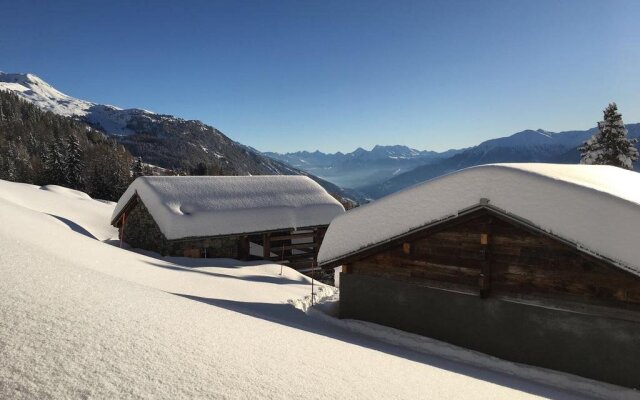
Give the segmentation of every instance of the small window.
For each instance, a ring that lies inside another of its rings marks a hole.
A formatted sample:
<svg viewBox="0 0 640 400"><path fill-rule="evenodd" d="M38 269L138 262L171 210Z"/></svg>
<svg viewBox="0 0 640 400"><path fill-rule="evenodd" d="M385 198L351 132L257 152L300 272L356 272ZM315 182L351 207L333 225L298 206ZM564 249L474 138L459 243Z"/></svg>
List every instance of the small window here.
<svg viewBox="0 0 640 400"><path fill-rule="evenodd" d="M411 252L411 243L405 242L402 247L403 249L403 253L406 254L410 254Z"/></svg>

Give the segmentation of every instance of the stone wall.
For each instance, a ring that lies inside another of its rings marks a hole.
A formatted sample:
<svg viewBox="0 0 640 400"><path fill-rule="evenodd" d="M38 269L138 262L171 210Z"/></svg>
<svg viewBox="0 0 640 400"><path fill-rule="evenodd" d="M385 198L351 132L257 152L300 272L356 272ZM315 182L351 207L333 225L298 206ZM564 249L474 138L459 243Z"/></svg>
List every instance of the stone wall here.
<svg viewBox="0 0 640 400"><path fill-rule="evenodd" d="M553 369L632 388L640 388L640 318L618 318L600 315L572 312L492 298L483 299L478 296L437 289L376 277L342 273L340 277L340 317L369 321L420 334L499 357L503 359Z"/></svg>
<svg viewBox="0 0 640 400"><path fill-rule="evenodd" d="M142 201L138 201L136 205L127 213L125 221L123 240L133 247L157 252L163 255L169 255L169 244L164 235L151 215Z"/></svg>
<svg viewBox="0 0 640 400"><path fill-rule="evenodd" d="M217 258L239 258L240 236L231 236L212 238L203 238L195 240L167 240L157 224L142 201L138 202L129 212L126 218L123 240L133 247L153 251L165 256L183 256Z"/></svg>
<svg viewBox="0 0 640 400"><path fill-rule="evenodd" d="M190 252L194 250L199 253L198 257L217 258L240 258L239 251L239 236L225 236L227 237L208 238L197 240L177 241L169 242L169 251L171 255L188 256L197 256L194 254L188 255L184 252Z"/></svg>

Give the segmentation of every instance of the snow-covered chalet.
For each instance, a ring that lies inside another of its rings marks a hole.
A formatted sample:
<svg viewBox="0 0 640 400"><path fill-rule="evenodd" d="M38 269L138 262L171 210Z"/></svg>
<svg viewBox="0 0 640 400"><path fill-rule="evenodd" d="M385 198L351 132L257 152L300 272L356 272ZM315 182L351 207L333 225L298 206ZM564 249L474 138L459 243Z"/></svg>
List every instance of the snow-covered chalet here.
<svg viewBox="0 0 640 400"><path fill-rule="evenodd" d="M254 257L287 262L293 266L308 267L315 259L327 227L333 218L345 212L343 206L317 183L306 176L216 176L172 177L141 177L135 180L121 197L112 215L111 224L119 228L120 238L133 247L154 251L164 255L192 257L221 257L243 259Z"/></svg>
<svg viewBox="0 0 640 400"><path fill-rule="evenodd" d="M420 334L509 360L563 371L628 387L640 388L640 174L611 166L535 164L498 164L469 168L414 186L338 216L330 225L319 253L318 262L322 268L340 268L340 317L365 320Z"/></svg>

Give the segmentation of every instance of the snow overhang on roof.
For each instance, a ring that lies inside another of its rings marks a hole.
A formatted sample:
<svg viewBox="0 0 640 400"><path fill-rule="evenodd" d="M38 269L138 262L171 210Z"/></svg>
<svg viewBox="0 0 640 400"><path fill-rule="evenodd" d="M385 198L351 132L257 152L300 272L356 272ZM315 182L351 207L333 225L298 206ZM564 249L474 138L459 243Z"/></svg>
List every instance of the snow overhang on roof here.
<svg viewBox="0 0 640 400"><path fill-rule="evenodd" d="M339 216L330 225L319 252L318 260L321 265L334 263L346 257L401 236L407 233L452 217L471 206L479 204L481 199L488 199L492 207L529 222L541 230L574 244L581 250L602 257L631 272L640 276L640 174L615 167L586 165L529 164L493 164L464 169L411 187Z"/></svg>
<svg viewBox="0 0 640 400"><path fill-rule="evenodd" d="M317 183L306 176L199 176L197 177L140 177L133 182L119 200L112 216L112 224L116 221L129 202L137 195L142 201L167 239L172 240L185 238L215 236L324 225L328 225L334 217L344 212L343 206Z"/></svg>

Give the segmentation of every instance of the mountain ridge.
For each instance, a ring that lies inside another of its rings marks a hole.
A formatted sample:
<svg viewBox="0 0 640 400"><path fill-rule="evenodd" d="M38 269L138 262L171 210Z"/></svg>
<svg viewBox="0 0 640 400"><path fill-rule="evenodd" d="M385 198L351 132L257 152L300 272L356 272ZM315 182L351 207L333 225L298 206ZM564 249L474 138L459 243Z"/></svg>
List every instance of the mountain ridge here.
<svg viewBox="0 0 640 400"><path fill-rule="evenodd" d="M574 130L555 132L542 129L526 129L507 136L488 139L474 146L462 149L454 149L439 153L433 151L413 149L407 146L397 145L388 146L376 145L369 151L360 147L349 153L331 153L300 151L281 154L270 152L264 154L292 165L300 169L312 171L317 175L357 190L369 199L375 199L412 185L456 170L486 163L521 162L579 163L577 148L598 131L596 127L585 130ZM640 137L640 123L627 124L630 138ZM399 167L393 163L404 158L408 160L403 166L406 170L399 169L389 173L392 166ZM355 169L354 177L334 176L343 173L350 168ZM369 177L361 170L365 170L375 177ZM393 151L400 151L401 155L397 158ZM361 184L368 180L369 184ZM347 183L356 183L351 186Z"/></svg>
<svg viewBox="0 0 640 400"><path fill-rule="evenodd" d="M315 180L329 191L337 195L353 199L360 199L356 193L349 193L332 183L281 162L265 156L248 146L243 145L233 140L214 127L195 120L187 120L167 114L158 114L139 108L124 109L111 105L100 104L72 97L61 92L34 74L0 72L0 89L12 92L43 110L77 119L114 138L135 157L142 157L145 162L169 169L187 171L201 164L210 166L224 174L231 175L305 175Z"/></svg>
<svg viewBox="0 0 640 400"><path fill-rule="evenodd" d="M351 152L324 153L317 150L312 152L302 151L286 153L264 152L265 155L293 166L293 167L308 171L315 175L333 182L341 186L356 189L374 183L382 181L400 173L409 171L414 168L457 153L464 149L453 149L442 152L438 152L426 150L418 150L402 145L375 145L370 151L360 147Z"/></svg>
<svg viewBox="0 0 640 400"><path fill-rule="evenodd" d="M537 130L526 130L504 137L487 140L450 157L431 164L426 164L391 178L381 183L368 186L358 189L370 198L378 198L413 185L457 170L482 164L514 162L532 162L572 164L579 163L580 159L578 147L597 132L597 127L582 131L577 130L560 132L543 131L543 135ZM626 124L630 138L640 137L640 123ZM636 170L640 169L640 165L636 164Z"/></svg>

